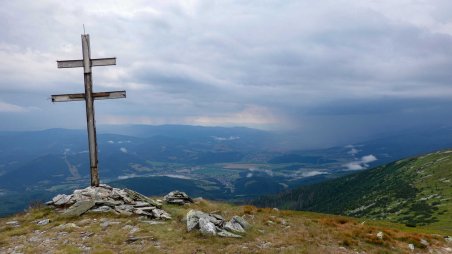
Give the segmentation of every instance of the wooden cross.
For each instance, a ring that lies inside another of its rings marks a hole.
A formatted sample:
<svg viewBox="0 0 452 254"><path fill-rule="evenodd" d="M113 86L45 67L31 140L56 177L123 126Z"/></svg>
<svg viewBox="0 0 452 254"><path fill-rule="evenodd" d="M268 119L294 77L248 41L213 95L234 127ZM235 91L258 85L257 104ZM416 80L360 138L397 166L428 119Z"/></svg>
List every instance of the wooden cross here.
<svg viewBox="0 0 452 254"><path fill-rule="evenodd" d="M81 34L83 58L82 60L73 60L57 61L58 68L69 68L84 67L84 77L85 93L71 94L52 95L52 102L80 101L85 100L86 104L86 112L88 136L89 145L90 163L91 186L99 186L98 161L98 157L96 135L94 107L94 99L109 99L126 98L126 91L121 91L103 92L93 93L92 84L92 76L91 67L96 66L116 65L116 58L109 58L91 59L90 52L90 43L88 34Z"/></svg>

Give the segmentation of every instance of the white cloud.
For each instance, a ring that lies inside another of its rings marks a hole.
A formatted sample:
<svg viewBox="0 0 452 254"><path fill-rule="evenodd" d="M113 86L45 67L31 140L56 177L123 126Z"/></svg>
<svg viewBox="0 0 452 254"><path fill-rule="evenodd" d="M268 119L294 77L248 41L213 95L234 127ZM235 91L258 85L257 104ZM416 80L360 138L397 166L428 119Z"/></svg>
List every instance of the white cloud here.
<svg viewBox="0 0 452 254"><path fill-rule="evenodd" d="M343 165L346 169L347 170L359 170L366 169L370 166L368 164L377 160L377 159L374 155L370 154L370 155L363 156L359 161L355 161L347 163Z"/></svg>
<svg viewBox="0 0 452 254"><path fill-rule="evenodd" d="M328 174L328 172L326 172L314 170L314 171L303 172L302 175L304 177L310 177L318 175Z"/></svg>
<svg viewBox="0 0 452 254"><path fill-rule="evenodd" d="M17 113L28 112L33 109L28 107L24 107L17 105L0 101L0 112L11 113Z"/></svg>
<svg viewBox="0 0 452 254"><path fill-rule="evenodd" d="M128 153L128 150L126 148L122 147L121 146L120 151L124 153Z"/></svg>
<svg viewBox="0 0 452 254"><path fill-rule="evenodd" d="M227 141L240 139L240 137L238 136L221 137L219 137L213 136L212 138L218 141Z"/></svg>
<svg viewBox="0 0 452 254"><path fill-rule="evenodd" d="M347 153L353 156L354 156L361 150L359 150L352 145L348 145L345 147L350 149Z"/></svg>
<svg viewBox="0 0 452 254"><path fill-rule="evenodd" d="M367 156L363 156L361 160L363 162L361 163L367 164L375 161L378 159L373 155L365 155Z"/></svg>

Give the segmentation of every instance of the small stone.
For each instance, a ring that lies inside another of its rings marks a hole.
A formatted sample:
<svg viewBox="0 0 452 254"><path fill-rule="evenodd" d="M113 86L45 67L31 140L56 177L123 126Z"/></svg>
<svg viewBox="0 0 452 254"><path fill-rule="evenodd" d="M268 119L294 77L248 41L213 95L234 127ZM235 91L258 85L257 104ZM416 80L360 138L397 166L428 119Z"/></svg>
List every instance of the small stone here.
<svg viewBox="0 0 452 254"><path fill-rule="evenodd" d="M88 238L94 235L96 233L90 232L81 232L80 235L82 238Z"/></svg>
<svg viewBox="0 0 452 254"><path fill-rule="evenodd" d="M57 228L61 229L76 228L80 228L74 223L65 223L67 224L62 224L57 227ZM59 232L64 235L64 234L68 234L65 232Z"/></svg>
<svg viewBox="0 0 452 254"><path fill-rule="evenodd" d="M251 225L242 217L238 216L233 216L232 219L233 220L240 224L244 229L246 229L250 228Z"/></svg>
<svg viewBox="0 0 452 254"><path fill-rule="evenodd" d="M266 242L264 241L262 242L256 246L261 249L265 249L270 248L272 244L271 242Z"/></svg>
<svg viewBox="0 0 452 254"><path fill-rule="evenodd" d="M274 225L275 223L273 221L269 220L266 222L268 225Z"/></svg>
<svg viewBox="0 0 452 254"><path fill-rule="evenodd" d="M135 227L131 225L126 225L121 229L128 230L129 232L129 234L133 234L141 230L137 227Z"/></svg>
<svg viewBox="0 0 452 254"><path fill-rule="evenodd" d="M446 242L451 243L452 243L452 237L451 236L447 236L444 238Z"/></svg>
<svg viewBox="0 0 452 254"><path fill-rule="evenodd" d="M427 240L423 239L422 240L421 238L420 243L425 246L429 246L429 242Z"/></svg>
<svg viewBox="0 0 452 254"><path fill-rule="evenodd" d="M231 219L231 221L226 222L224 226L224 230L225 229L231 232L245 233L245 231L241 225L237 222L235 220Z"/></svg>
<svg viewBox="0 0 452 254"><path fill-rule="evenodd" d="M80 220L77 224L80 226L85 226L91 223L91 220L89 219L82 219L84 220Z"/></svg>
<svg viewBox="0 0 452 254"><path fill-rule="evenodd" d="M149 220L145 220L141 222L146 223L147 223L151 225L165 224L165 222L161 221Z"/></svg>
<svg viewBox="0 0 452 254"><path fill-rule="evenodd" d="M109 226L112 225L116 225L120 224L120 222L110 221L106 221L104 222L103 222L99 225L104 229L105 229Z"/></svg>
<svg viewBox="0 0 452 254"><path fill-rule="evenodd" d="M279 209L275 207L276 208L271 209L276 212L277 212L281 211Z"/></svg>
<svg viewBox="0 0 452 254"><path fill-rule="evenodd" d="M39 242L42 240L40 238L36 236L33 236L27 240L30 242Z"/></svg>
<svg viewBox="0 0 452 254"><path fill-rule="evenodd" d="M410 244L412 243L408 244L408 248L412 251L414 251L415 247L414 244Z"/></svg>
<svg viewBox="0 0 452 254"><path fill-rule="evenodd" d="M97 208L89 210L91 211L89 212L111 212L115 210L110 207L105 205L106 206L101 206Z"/></svg>
<svg viewBox="0 0 452 254"><path fill-rule="evenodd" d="M222 230L218 232L217 235L223 237L241 238L242 236L229 232L225 230Z"/></svg>
<svg viewBox="0 0 452 254"><path fill-rule="evenodd" d="M19 227L20 225L18 221L14 220L12 221L10 221L6 222L6 225L15 227Z"/></svg>
<svg viewBox="0 0 452 254"><path fill-rule="evenodd" d="M146 236L142 237L129 237L126 241L126 243L130 244L131 243L141 240L154 240L154 237L152 236Z"/></svg>
<svg viewBox="0 0 452 254"><path fill-rule="evenodd" d="M130 230L129 234L133 234L140 231L141 230L137 227L134 227Z"/></svg>
<svg viewBox="0 0 452 254"><path fill-rule="evenodd" d="M381 231L376 234L376 235L378 239L382 240L383 238L383 232Z"/></svg>
<svg viewBox="0 0 452 254"><path fill-rule="evenodd" d="M152 214L153 214L155 218L162 219L170 220L171 218L170 214L169 214L163 210L161 209L157 209L157 208L152 210Z"/></svg>
<svg viewBox="0 0 452 254"><path fill-rule="evenodd" d="M198 198L194 198L193 200L195 203L199 203L204 200L202 197L196 197Z"/></svg>
<svg viewBox="0 0 452 254"><path fill-rule="evenodd" d="M41 220L36 223L37 225L41 225L42 227L42 225L46 225L50 223L50 219L45 219Z"/></svg>

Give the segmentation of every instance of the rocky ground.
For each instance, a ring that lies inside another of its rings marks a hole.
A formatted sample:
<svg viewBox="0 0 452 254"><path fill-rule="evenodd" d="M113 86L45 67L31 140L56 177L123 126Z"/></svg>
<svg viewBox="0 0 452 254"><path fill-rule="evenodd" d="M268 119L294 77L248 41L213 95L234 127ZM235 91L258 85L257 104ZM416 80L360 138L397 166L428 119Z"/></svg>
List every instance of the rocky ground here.
<svg viewBox="0 0 452 254"><path fill-rule="evenodd" d="M180 205L163 203L161 208L170 215L171 219L153 219L149 216L87 211L80 216L63 216L63 212L45 206L32 208L27 212L10 217L0 219L0 253L452 253L452 239L439 234L431 234L416 232L411 228L405 228L399 225L380 222L372 222L344 217L310 213L257 208L250 206L236 206L229 204L213 202L195 198L194 203ZM211 223L218 227L215 234L204 234L198 230L189 230L187 226L198 227L191 222L194 218L197 224L203 219L206 225ZM229 227L236 227L240 223L247 232L237 232L238 238L222 237L218 233Z"/></svg>

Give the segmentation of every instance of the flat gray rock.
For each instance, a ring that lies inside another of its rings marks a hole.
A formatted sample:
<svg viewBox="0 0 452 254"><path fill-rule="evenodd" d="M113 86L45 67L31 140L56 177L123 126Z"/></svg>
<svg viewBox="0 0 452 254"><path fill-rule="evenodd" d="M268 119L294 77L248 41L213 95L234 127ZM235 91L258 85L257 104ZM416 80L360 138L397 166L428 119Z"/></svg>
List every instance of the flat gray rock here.
<svg viewBox="0 0 452 254"><path fill-rule="evenodd" d="M65 205L69 204L72 197L72 195L58 194L60 195L55 196L52 200L53 204L57 206Z"/></svg>
<svg viewBox="0 0 452 254"><path fill-rule="evenodd" d="M244 233L245 233L245 231L243 227L237 222L235 220L231 219L231 221L226 222L224 226L224 229L231 232Z"/></svg>
<svg viewBox="0 0 452 254"><path fill-rule="evenodd" d="M40 220L35 224L40 225L43 226L41 225L46 225L50 223L50 219L42 219L44 220Z"/></svg>
<svg viewBox="0 0 452 254"><path fill-rule="evenodd" d="M79 201L77 202L69 208L62 214L65 216L79 216L81 215L90 209L95 205L95 202L91 200L92 201Z"/></svg>
<svg viewBox="0 0 452 254"><path fill-rule="evenodd" d="M116 211L112 208L109 206L104 205L106 206L101 206L94 209L91 209L90 212L115 212L116 214Z"/></svg>

